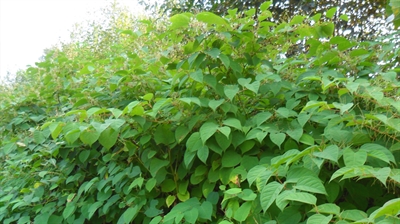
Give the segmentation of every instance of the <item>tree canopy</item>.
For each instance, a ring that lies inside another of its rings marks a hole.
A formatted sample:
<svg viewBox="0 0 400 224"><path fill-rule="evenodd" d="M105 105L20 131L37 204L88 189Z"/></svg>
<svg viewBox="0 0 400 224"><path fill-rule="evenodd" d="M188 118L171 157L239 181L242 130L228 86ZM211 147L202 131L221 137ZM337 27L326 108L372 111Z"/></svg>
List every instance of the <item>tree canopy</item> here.
<svg viewBox="0 0 400 224"><path fill-rule="evenodd" d="M115 4L104 10L105 21L89 23L91 29L76 29L72 42L47 51L42 61L18 74L16 82L0 87L0 223L10 223L238 223L316 223L398 223L400 208L400 82L397 76L400 50L395 41L399 31L368 41L349 39L335 32L334 19L338 9L329 9L327 13L310 16L296 15L285 21L275 20L270 9L274 7L271 2L263 2L259 7L241 11L230 9L224 17L207 11L193 13L187 12L174 15L167 19L132 18L127 11ZM307 50L295 51L302 42Z"/></svg>
<svg viewBox="0 0 400 224"><path fill-rule="evenodd" d="M318 14L323 14L333 7L337 7L337 10L331 19L335 24L335 34L361 40L373 39L381 34L393 29L393 24L397 27L400 23L400 1L396 0L365 0L340 0L336 1L322 0L274 0L270 9L273 21L288 21L297 15L307 15L312 16ZM147 9L163 14L174 14L186 12L197 12L205 10L212 12L218 15L226 15L230 9L236 8L241 12L251 9L257 9L266 0L188 0L182 1L164 0L155 2L141 1L141 4L145 5ZM389 15L393 15L393 23L386 20Z"/></svg>

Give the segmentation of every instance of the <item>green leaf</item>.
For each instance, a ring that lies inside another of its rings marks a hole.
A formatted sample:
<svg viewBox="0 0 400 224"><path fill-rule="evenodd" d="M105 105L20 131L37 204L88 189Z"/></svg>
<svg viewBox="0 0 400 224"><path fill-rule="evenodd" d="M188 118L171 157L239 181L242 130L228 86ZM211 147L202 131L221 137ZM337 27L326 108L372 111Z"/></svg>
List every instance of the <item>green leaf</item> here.
<svg viewBox="0 0 400 224"><path fill-rule="evenodd" d="M294 129L290 129L285 132L292 138L298 142L299 142L300 139L303 134L303 129L301 128L298 128Z"/></svg>
<svg viewBox="0 0 400 224"><path fill-rule="evenodd" d="M109 149L115 145L117 141L119 133L112 128L107 128L100 134L99 139L100 144L106 148L107 149Z"/></svg>
<svg viewBox="0 0 400 224"><path fill-rule="evenodd" d="M208 105L209 105L210 108L215 112L218 107L226 100L222 99L219 99L221 100L210 100Z"/></svg>
<svg viewBox="0 0 400 224"><path fill-rule="evenodd" d="M353 57L361 56L370 54L370 52L368 50L364 49L355 49L350 52L350 56ZM383 97L382 95L380 94L384 94L381 92L370 92L371 96L374 96L374 94L377 94L381 95L382 96L376 97L379 99Z"/></svg>
<svg viewBox="0 0 400 224"><path fill-rule="evenodd" d="M107 213L109 208L114 204L120 199L120 197L117 193L116 195L113 195L112 197L108 199L106 204L104 205L102 209L103 211L103 213Z"/></svg>
<svg viewBox="0 0 400 224"><path fill-rule="evenodd" d="M120 217L117 223L118 224L127 224L131 223L135 216L138 214L139 210L138 206L136 204L134 207L130 207L127 209L125 211Z"/></svg>
<svg viewBox="0 0 400 224"><path fill-rule="evenodd" d="M291 20L289 24L292 26L294 25L301 24L303 21L305 17L304 16L296 15L291 19Z"/></svg>
<svg viewBox="0 0 400 224"><path fill-rule="evenodd" d="M48 222L51 215L51 213L47 212L43 212L45 213L38 214L34 219L34 224L35 224L50 223Z"/></svg>
<svg viewBox="0 0 400 224"><path fill-rule="evenodd" d="M334 145L329 145L329 146L325 148L322 152L314 152L313 155L324 159L327 159L336 163L338 162L339 154L339 150L338 146Z"/></svg>
<svg viewBox="0 0 400 224"><path fill-rule="evenodd" d="M110 189L106 191L100 190L99 192L98 190L97 199L99 201L104 201L108 199L112 194L113 193L111 189Z"/></svg>
<svg viewBox="0 0 400 224"><path fill-rule="evenodd" d="M33 133L33 137L35 142L38 144L42 144L46 139L46 138L42 132L43 131L35 130Z"/></svg>
<svg viewBox="0 0 400 224"><path fill-rule="evenodd" d="M303 134L301 138L300 137L300 142L307 145L314 145L314 138L308 134L304 133Z"/></svg>
<svg viewBox="0 0 400 224"><path fill-rule="evenodd" d="M386 188L386 183L389 176L391 172L391 168L387 167L383 167L385 168L381 168L377 170L375 170L371 172L375 178L377 178Z"/></svg>
<svg viewBox="0 0 400 224"><path fill-rule="evenodd" d="M171 125L167 124L160 124L162 125L158 125L154 134L154 139L157 145L162 144L167 145L171 144L175 142L175 136L174 132L171 131Z"/></svg>
<svg viewBox="0 0 400 224"><path fill-rule="evenodd" d="M290 113L290 110L284 107L281 107L277 109L276 112L281 116L284 118L288 118Z"/></svg>
<svg viewBox="0 0 400 224"><path fill-rule="evenodd" d="M219 126L218 131L224 135L228 140L231 132L231 128L224 126L226 127L220 127ZM220 143L220 141L217 142Z"/></svg>
<svg viewBox="0 0 400 224"><path fill-rule="evenodd" d="M300 202L313 205L316 205L317 198L313 195L308 193L300 192L293 192L289 194L283 199L287 200Z"/></svg>
<svg viewBox="0 0 400 224"><path fill-rule="evenodd" d="M257 94L261 83L259 82L261 81L254 81L254 82L250 84L246 84L245 87L256 94Z"/></svg>
<svg viewBox="0 0 400 224"><path fill-rule="evenodd" d="M91 146L93 143L97 141L100 136L100 133L95 130L91 128L90 128L83 130L80 135L80 137L81 141L85 144L87 144Z"/></svg>
<svg viewBox="0 0 400 224"><path fill-rule="evenodd" d="M260 82L258 81L254 81L254 82L250 84L251 80L251 78L243 79L245 78L240 78L239 80L238 78L238 83L242 86L257 94L258 92L258 90L260 86Z"/></svg>
<svg viewBox="0 0 400 224"><path fill-rule="evenodd" d="M231 102L235 96L239 91L239 87L236 85L227 85L225 86L224 87L224 92L225 94L229 99Z"/></svg>
<svg viewBox="0 0 400 224"><path fill-rule="evenodd" d="M26 224L26 223L30 224L31 222L30 221L30 217L26 215L25 215L21 217L19 217L17 224Z"/></svg>
<svg viewBox="0 0 400 224"><path fill-rule="evenodd" d="M100 206L104 205L103 204L102 202L97 202L93 203L89 208L88 213L88 219L92 219L91 218Z"/></svg>
<svg viewBox="0 0 400 224"><path fill-rule="evenodd" d="M343 219L353 221L357 221L365 219L368 217L366 213L362 211L353 209L351 210L345 210L341 213L340 217Z"/></svg>
<svg viewBox="0 0 400 224"><path fill-rule="evenodd" d="M257 194L255 194L252 190L248 189L244 189L239 195L238 193L238 197L245 201L252 201L256 199L257 198Z"/></svg>
<svg viewBox="0 0 400 224"><path fill-rule="evenodd" d="M184 155L184 161L183 161L187 169L189 167L194 158L197 153L196 151L186 151Z"/></svg>
<svg viewBox="0 0 400 224"><path fill-rule="evenodd" d="M154 178L149 179L146 183L145 186L145 187L148 192L152 191L153 189L156 185L157 180Z"/></svg>
<svg viewBox="0 0 400 224"><path fill-rule="evenodd" d="M198 219L199 213L197 209L198 208L193 208L190 210L185 212L184 214L185 222L190 223L196 223L197 219Z"/></svg>
<svg viewBox="0 0 400 224"><path fill-rule="evenodd" d="M175 131L175 138L178 143L181 143L187 135L188 134L190 130L188 129L189 128L183 125L179 125Z"/></svg>
<svg viewBox="0 0 400 224"><path fill-rule="evenodd" d="M237 165L242 161L242 156L237 153L231 150L227 151L223 154L221 162L223 168L224 167L233 167Z"/></svg>
<svg viewBox="0 0 400 224"><path fill-rule="evenodd" d="M230 65L230 61L229 57L224 54L220 54L219 57L219 58L227 70L228 68L229 70Z"/></svg>
<svg viewBox="0 0 400 224"><path fill-rule="evenodd" d="M143 100L149 101L153 99L154 95L153 93L148 93L143 96L142 97Z"/></svg>
<svg viewBox="0 0 400 224"><path fill-rule="evenodd" d="M198 132L194 132L189 138L186 143L186 145L187 151L191 152L195 152L203 146L203 144L201 140L200 133Z"/></svg>
<svg viewBox="0 0 400 224"><path fill-rule="evenodd" d="M223 124L231 127L236 128L236 129L241 131L242 130L242 126L240 121L238 119L234 118L229 118L225 120L224 119Z"/></svg>
<svg viewBox="0 0 400 224"><path fill-rule="evenodd" d="M392 199L387 202L381 207L373 212L369 217L371 219L376 219L382 216L393 216L397 215L400 211L400 198L394 198L396 199Z"/></svg>
<svg viewBox="0 0 400 224"><path fill-rule="evenodd" d="M327 108L329 107L326 101L315 101L313 100L308 102L307 103L304 108L303 106L302 112L309 110L313 108L318 108L320 107ZM300 121L299 122L300 124Z"/></svg>
<svg viewBox="0 0 400 224"><path fill-rule="evenodd" d="M202 13L198 13L196 17L197 19L198 20L206 23L209 25L214 25L212 24L220 25L224 25L229 26L229 23L223 18L213 13L209 12L200 12Z"/></svg>
<svg viewBox="0 0 400 224"><path fill-rule="evenodd" d="M334 8L330 8L326 13L326 17L330 19L332 19L332 18L335 14L338 8L336 7L332 7Z"/></svg>
<svg viewBox="0 0 400 224"><path fill-rule="evenodd" d="M329 224L331 221L333 217L333 215L326 216L319 214L315 214L313 215L307 219L307 224Z"/></svg>
<svg viewBox="0 0 400 224"><path fill-rule="evenodd" d="M93 115L102 114L100 113L108 112L108 110L104 108L94 107L93 107L87 110L87 116L90 117Z"/></svg>
<svg viewBox="0 0 400 224"><path fill-rule="evenodd" d="M201 161L206 164L209 154L209 148L207 146L203 146L199 148L197 152L197 155L200 160Z"/></svg>
<svg viewBox="0 0 400 224"><path fill-rule="evenodd" d="M208 201L204 201L198 209L199 213L199 217L206 220L210 220L211 222L211 219L213 211L213 205Z"/></svg>
<svg viewBox="0 0 400 224"><path fill-rule="evenodd" d="M290 201L286 200L285 199L286 196L292 193L292 191L285 190L287 191L282 191L278 196L277 198L276 196L275 202L276 206L280 209L278 210L284 211L284 210L288 205Z"/></svg>
<svg viewBox="0 0 400 224"><path fill-rule="evenodd" d="M327 193L320 179L315 177L309 176L300 177L294 188L297 189L304 191L307 191L313 193L325 194L326 195Z"/></svg>
<svg viewBox="0 0 400 224"><path fill-rule="evenodd" d="M210 121L205 123L200 127L199 133L200 131L200 137L203 143L203 144L212 136L213 136L218 129L219 125L214 122Z"/></svg>
<svg viewBox="0 0 400 224"><path fill-rule="evenodd" d="M114 130L119 131L122 125L125 124L126 121L123 119L108 119L106 120L105 121L106 125L107 124L114 129Z"/></svg>
<svg viewBox="0 0 400 224"><path fill-rule="evenodd" d="M124 114L128 114L131 113L131 112L134 108L140 104L140 102L138 101L134 101L130 102L124 109L123 112Z"/></svg>
<svg viewBox="0 0 400 224"><path fill-rule="evenodd" d="M153 177L156 177L157 172L163 167L167 166L169 163L169 161L167 160L161 160L157 158L153 157L150 162L150 172Z"/></svg>
<svg viewBox="0 0 400 224"><path fill-rule="evenodd" d="M344 167L340 168L341 169L335 171L332 175L330 181L331 181L336 178L340 176L345 175L347 173L353 172L354 170L354 168L350 167Z"/></svg>
<svg viewBox="0 0 400 224"><path fill-rule="evenodd" d="M396 160L395 159L392 153L387 148L382 146L378 144L370 143L368 143L361 146L360 150L366 151L367 153L374 154L374 153L372 152L377 151L384 153L386 156L381 158L381 160L385 160L385 157L389 159L389 161L395 163Z"/></svg>
<svg viewBox="0 0 400 224"><path fill-rule="evenodd" d="M267 169L266 167L261 165L257 165L250 169L247 175L247 179L249 183L249 185L253 185L252 184L255 180L261 178L259 177L265 176L265 173L269 171ZM272 171L270 171L271 173L272 175Z"/></svg>
<svg viewBox="0 0 400 224"><path fill-rule="evenodd" d="M287 151L281 156L277 156L273 158L272 157L271 163L274 167L278 167L282 164L286 162L290 159L297 157L300 152L296 149L292 149Z"/></svg>
<svg viewBox="0 0 400 224"><path fill-rule="evenodd" d="M311 116L311 114L304 113L300 113L298 116L297 120L301 127L302 127L306 124L304 123L307 123Z"/></svg>
<svg viewBox="0 0 400 224"><path fill-rule="evenodd" d="M260 142L258 143L262 143L262 142L266 136L267 136L268 132L263 131L259 129L251 129L247 134L246 136L246 140L255 139L256 139Z"/></svg>
<svg viewBox="0 0 400 224"><path fill-rule="evenodd" d="M367 154L365 151L361 151L355 152L351 149L350 148L346 148L343 152L343 156L344 162L347 167L351 167L360 166L364 164L366 162L367 158Z"/></svg>
<svg viewBox="0 0 400 224"><path fill-rule="evenodd" d="M83 163L85 163L90 154L90 150L83 150L79 155L79 160Z"/></svg>
<svg viewBox="0 0 400 224"><path fill-rule="evenodd" d="M321 32L322 36L323 37L331 37L333 35L334 29L334 25L332 22L325 25L322 25L321 28L322 34Z"/></svg>
<svg viewBox="0 0 400 224"><path fill-rule="evenodd" d="M400 26L400 1L398 0L391 0L389 4L390 7L391 5L391 10L393 14L392 16L394 16L393 23L396 29ZM388 9L385 10L389 11Z"/></svg>
<svg viewBox="0 0 400 224"><path fill-rule="evenodd" d="M272 3L272 1L267 1L263 2L260 6L260 10L264 12L265 11L269 8Z"/></svg>
<svg viewBox="0 0 400 224"><path fill-rule="evenodd" d="M170 179L166 179L161 185L161 188L162 192L169 192L173 191L176 187L174 180Z"/></svg>
<svg viewBox="0 0 400 224"><path fill-rule="evenodd" d="M148 217L154 217L162 213L163 213L162 210L157 209L157 207L156 207L159 202L157 202L159 201L158 200L154 200L154 199L150 201L150 205L148 209L146 210L144 214Z"/></svg>
<svg viewBox="0 0 400 224"><path fill-rule="evenodd" d="M218 58L221 52L218 48L213 48L209 50L207 50L204 52L210 56L215 59Z"/></svg>
<svg viewBox="0 0 400 224"><path fill-rule="evenodd" d="M156 117L160 109L161 109L167 106L168 105L170 105L172 100L171 98L160 98L162 99L157 99L156 103L154 104L151 112L148 112L148 115L154 118L155 117Z"/></svg>
<svg viewBox="0 0 400 224"><path fill-rule="evenodd" d="M376 150L371 151L367 152L368 157L370 157L381 160L382 161L389 164L390 162L389 158L388 157L384 152Z"/></svg>
<svg viewBox="0 0 400 224"><path fill-rule="evenodd" d="M343 115L343 113L348 112L349 109L354 105L353 103L349 103L345 104L335 102L334 101L333 106L336 108L340 109L340 114Z"/></svg>
<svg viewBox="0 0 400 224"><path fill-rule="evenodd" d="M185 28L189 26L191 14L189 13L186 13L182 14L178 14L171 17L170 16L170 20L172 23L170 28L172 29Z"/></svg>
<svg viewBox="0 0 400 224"><path fill-rule="evenodd" d="M284 141L286 137L287 136L283 133L270 133L270 135L269 135L272 142L280 148L281 145Z"/></svg>
<svg viewBox="0 0 400 224"><path fill-rule="evenodd" d="M339 216L340 214L340 207L338 205L330 203L325 204L319 205L318 206L310 211L314 212L327 214L331 214Z"/></svg>
<svg viewBox="0 0 400 224"><path fill-rule="evenodd" d="M349 19L349 18L346 14L342 14L342 16L341 14L339 18L344 21L348 21Z"/></svg>
<svg viewBox="0 0 400 224"><path fill-rule="evenodd" d="M257 114L252 118L252 122L257 126L259 126L269 119L272 115L272 113L268 112L262 112Z"/></svg>
<svg viewBox="0 0 400 224"><path fill-rule="evenodd" d="M70 203L67 203L65 209L64 209L62 214L64 219L66 219L71 216L73 212L74 212L76 208L76 204L72 202L68 202Z"/></svg>
<svg viewBox="0 0 400 224"><path fill-rule="evenodd" d="M234 216L233 218L238 221L241 222L245 221L249 215L252 207L252 202L249 201L244 203L235 211Z"/></svg>
<svg viewBox="0 0 400 224"><path fill-rule="evenodd" d="M101 133L108 127L109 127L110 124L108 123L101 123L93 121L92 123L91 121L91 124L96 131L100 133Z"/></svg>
<svg viewBox="0 0 400 224"><path fill-rule="evenodd" d="M80 136L81 132L79 129L75 129L73 130L72 130L67 133L66 133L65 137L66 141L70 144L74 143Z"/></svg>
<svg viewBox="0 0 400 224"><path fill-rule="evenodd" d="M62 130L63 124L59 122L55 122L57 123L52 123L49 125L49 129L51 133L52 138L55 139L58 137Z"/></svg>
<svg viewBox="0 0 400 224"><path fill-rule="evenodd" d="M167 207L169 207L173 204L176 199L177 198L173 195L169 195L166 199L166 200Z"/></svg>
<svg viewBox="0 0 400 224"><path fill-rule="evenodd" d="M288 166L293 163L299 162L301 158L302 158L311 154L313 150L314 151L317 147L318 146L310 146L299 153L291 158L287 160L286 165L287 166Z"/></svg>
<svg viewBox="0 0 400 224"><path fill-rule="evenodd" d="M272 182L267 184L262 190L260 194L260 200L261 206L264 212L265 213L275 200L282 190L284 186L284 185L281 184L275 181Z"/></svg>
<svg viewBox="0 0 400 224"><path fill-rule="evenodd" d="M191 73L190 76L192 79L200 83L203 83L203 75L202 70L198 70L196 71Z"/></svg>

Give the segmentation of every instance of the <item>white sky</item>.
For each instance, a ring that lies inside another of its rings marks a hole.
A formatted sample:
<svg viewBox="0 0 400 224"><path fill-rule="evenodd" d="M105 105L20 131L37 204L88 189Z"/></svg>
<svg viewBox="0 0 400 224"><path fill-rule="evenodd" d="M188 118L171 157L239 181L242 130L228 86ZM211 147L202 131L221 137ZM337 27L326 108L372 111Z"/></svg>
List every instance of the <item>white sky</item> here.
<svg viewBox="0 0 400 224"><path fill-rule="evenodd" d="M57 44L60 38L65 39L69 37L69 31L73 24L84 21L90 18L90 13L109 4L110 0L0 0L0 80L7 75L7 70L14 74L19 69L25 69L27 65L34 65L43 54L43 50ZM142 12L141 7L137 5L138 0L117 0L123 5L127 6L136 14Z"/></svg>

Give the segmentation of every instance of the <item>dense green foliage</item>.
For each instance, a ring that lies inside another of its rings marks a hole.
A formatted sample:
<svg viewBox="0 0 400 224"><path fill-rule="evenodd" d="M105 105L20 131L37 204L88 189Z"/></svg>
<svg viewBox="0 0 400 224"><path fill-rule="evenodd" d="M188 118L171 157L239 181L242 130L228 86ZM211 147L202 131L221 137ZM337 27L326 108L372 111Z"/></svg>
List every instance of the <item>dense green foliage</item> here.
<svg viewBox="0 0 400 224"><path fill-rule="evenodd" d="M167 21L161 19L134 21L115 6L107 15L109 23L103 26L94 25L87 33L61 48L49 51L43 60L19 75L16 83L2 87L0 98L0 222L5 223L282 223L398 223L400 208L400 84L396 73L399 51L389 35L375 41L357 42L333 35L334 25L330 20L336 12L334 8L322 16L295 16L289 22L273 23L268 2L261 5L256 21L254 8L239 16L233 9L224 18L208 12L176 14ZM299 42L307 43L308 50L286 58L286 52L294 50Z"/></svg>
<svg viewBox="0 0 400 224"><path fill-rule="evenodd" d="M393 23L397 28L400 24L400 0L338 0L334 1L328 0L274 0L269 10L272 12L272 19L275 21L287 21L296 15L314 15L318 13L323 13L331 8L335 7L339 8L336 14L331 20L335 25L335 33L353 38L357 38L360 40L372 39L378 36L382 33L392 29ZM229 9L236 8L242 12L254 8L258 9L261 4L267 0L182 0L178 1L174 0L168 0L152 1L140 0L141 4L145 6L149 10L164 14L174 14L186 12L192 12L207 11L212 12L218 15L227 15ZM388 22L386 18L393 14L393 19ZM344 17L348 23L342 21Z"/></svg>

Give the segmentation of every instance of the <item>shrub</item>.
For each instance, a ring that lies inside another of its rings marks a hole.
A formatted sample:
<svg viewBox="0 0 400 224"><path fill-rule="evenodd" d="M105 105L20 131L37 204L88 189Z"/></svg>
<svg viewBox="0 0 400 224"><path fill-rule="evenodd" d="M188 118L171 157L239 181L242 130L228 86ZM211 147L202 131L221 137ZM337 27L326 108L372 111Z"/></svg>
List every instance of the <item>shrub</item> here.
<svg viewBox="0 0 400 224"><path fill-rule="evenodd" d="M399 88L400 84L394 71L400 48L386 39L361 43L332 35L333 25L328 18L296 16L289 22L274 23L268 20L270 1L261 6L257 21L253 20L255 9L239 15L232 9L225 18L207 12L178 14L165 21L135 20L136 27L125 30L115 26L111 32L118 31L113 37L97 43L83 40L48 52L44 60L24 72L24 80L2 91L0 108L3 115L1 133L0 220L4 223L117 223L348 223L377 223L398 222L400 172L398 168L400 147Z"/></svg>

